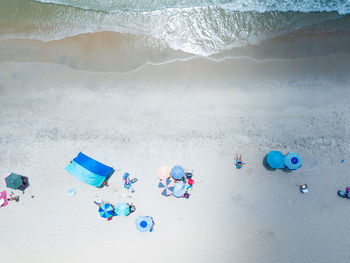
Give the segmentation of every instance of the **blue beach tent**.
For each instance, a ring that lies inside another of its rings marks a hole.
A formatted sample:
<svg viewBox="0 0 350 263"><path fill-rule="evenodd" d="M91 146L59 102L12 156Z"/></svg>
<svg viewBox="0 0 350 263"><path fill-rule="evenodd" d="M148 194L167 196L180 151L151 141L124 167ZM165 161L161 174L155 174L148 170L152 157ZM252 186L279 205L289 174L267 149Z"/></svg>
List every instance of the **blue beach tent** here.
<svg viewBox="0 0 350 263"><path fill-rule="evenodd" d="M107 178L113 172L113 168L105 165L91 158L80 152L77 157L73 159L69 165L65 168L69 173L78 179L92 186L101 187L103 183Z"/></svg>

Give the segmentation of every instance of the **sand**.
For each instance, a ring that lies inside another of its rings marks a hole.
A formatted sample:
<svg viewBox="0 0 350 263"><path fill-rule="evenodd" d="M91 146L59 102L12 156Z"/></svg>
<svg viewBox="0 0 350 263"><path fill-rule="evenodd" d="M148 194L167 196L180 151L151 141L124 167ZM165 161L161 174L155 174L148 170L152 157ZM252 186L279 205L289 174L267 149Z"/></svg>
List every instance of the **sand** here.
<svg viewBox="0 0 350 263"><path fill-rule="evenodd" d="M133 71L116 61L111 73L100 72L98 67L85 67L84 55L91 65L101 63L78 46L80 64L74 68L55 59L61 57L55 51L59 46L63 53L70 54L71 42L47 47L53 53L40 59L34 54L21 61L17 57L2 53L0 68L0 171L18 173L29 177L30 185L24 194L18 191L21 200L0 209L1 227L0 233L1 261L6 262L209 262L334 262L346 259L350 242L348 238L349 226L347 217L350 201L337 197L337 191L349 184L349 127L350 97L348 66L350 55L343 51L308 57L255 59L249 58L229 58L218 61L199 57L174 61L171 55L160 64L143 64L145 57L135 55L138 62ZM80 151L116 169L107 188L98 189L82 183L67 173L64 168ZM163 165L173 166L178 164L192 171L196 182L189 200L161 196L157 188L156 169ZM303 167L292 172L267 170L263 164L263 157L271 150L300 153L303 158ZM99 217L93 200L96 196L113 203L125 201L135 203L136 211L128 217L116 218L109 222ZM148 215L154 218L155 224L153 233L137 232L134 222L138 215ZM122 175L126 172L137 179L134 195L123 189ZM242 153L246 165L240 170L234 169L233 160L236 153ZM300 194L298 185L306 183L310 188L309 194ZM77 195L71 198L66 192L72 187L76 189ZM12 40L19 46L26 46L29 40ZM41 49L42 43L33 41L28 47ZM2 48L9 44L1 41ZM98 50L98 44L91 49Z"/></svg>

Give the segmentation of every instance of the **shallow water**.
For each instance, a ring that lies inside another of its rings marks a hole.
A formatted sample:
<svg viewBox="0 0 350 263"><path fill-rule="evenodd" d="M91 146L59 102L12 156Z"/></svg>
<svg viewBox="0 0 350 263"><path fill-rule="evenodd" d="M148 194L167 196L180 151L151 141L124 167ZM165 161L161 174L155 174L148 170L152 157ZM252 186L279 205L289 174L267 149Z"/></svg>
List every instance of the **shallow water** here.
<svg viewBox="0 0 350 263"><path fill-rule="evenodd" d="M121 33L142 34L159 40L163 46L199 55L213 55L237 47L257 44L264 40L289 33L308 26L339 19L349 14L350 4L346 1L273 1L261 1L256 0L244 1L110 1L72 0L56 1L2 0L0 4L0 39L19 38L29 38L47 41L90 32L112 31ZM153 48L154 42L150 41L143 44Z"/></svg>

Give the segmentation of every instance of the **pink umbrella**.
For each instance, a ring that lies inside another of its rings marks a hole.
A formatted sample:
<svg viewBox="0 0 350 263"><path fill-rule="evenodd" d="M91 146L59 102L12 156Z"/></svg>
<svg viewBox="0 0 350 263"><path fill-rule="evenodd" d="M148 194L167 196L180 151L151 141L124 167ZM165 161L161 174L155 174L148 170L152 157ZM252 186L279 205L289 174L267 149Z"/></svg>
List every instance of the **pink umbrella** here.
<svg viewBox="0 0 350 263"><path fill-rule="evenodd" d="M157 174L160 180L165 180L170 177L170 169L168 168L169 167L164 166L160 167L157 171Z"/></svg>
<svg viewBox="0 0 350 263"><path fill-rule="evenodd" d="M4 206L8 205L7 196L7 195L6 191L2 191L0 194L0 207L4 207Z"/></svg>
<svg viewBox="0 0 350 263"><path fill-rule="evenodd" d="M5 174L3 176L3 184L6 185L6 181L5 180L7 176L8 178L9 174L9 173Z"/></svg>

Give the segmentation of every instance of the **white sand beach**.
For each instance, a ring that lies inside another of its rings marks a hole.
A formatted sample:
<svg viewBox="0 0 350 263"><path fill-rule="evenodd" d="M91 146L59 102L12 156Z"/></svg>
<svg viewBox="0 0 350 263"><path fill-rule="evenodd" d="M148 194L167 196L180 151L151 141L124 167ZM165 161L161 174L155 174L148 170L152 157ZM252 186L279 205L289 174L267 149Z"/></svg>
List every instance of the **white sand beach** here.
<svg viewBox="0 0 350 263"><path fill-rule="evenodd" d="M348 202L337 197L336 191L347 184L349 136L348 132L349 104L348 78L340 81L319 77L300 80L294 76L284 81L258 77L254 80L235 79L220 81L216 78L184 85L184 79L164 87L164 72L172 72L168 67L186 68L186 64L144 68L144 72L124 76L79 72L60 66L31 63L27 64L1 63L1 72L1 169L5 172L13 171L30 177L30 186L20 198L20 203L11 203L1 210L1 256L4 262L93 262L100 259L130 262L146 261L161 262L166 258L170 262L297 262L341 260L347 253L347 220ZM96 189L79 181L62 169L80 151L116 168L108 188ZM159 166L177 164L194 171L195 187L189 200L160 196L157 186L156 170ZM263 157L271 149L299 152L305 160L302 169L290 173L266 170L262 164ZM114 203L122 201L133 202L137 209L134 214L107 222L98 216L96 206L92 201L97 196ZM155 231L147 234L138 233L134 224L136 215L151 215L155 221ZM124 171L139 179L131 198L125 197L121 177ZM242 153L247 165L241 170L235 170L232 161L235 153ZM193 61L191 67L219 67L211 62ZM282 61L285 66L300 67L311 61ZM309 184L310 193L303 195L299 193L298 184ZM76 197L69 197L66 192L72 186L78 191ZM254 67L279 67L280 62L271 62ZM154 81L132 81L153 74ZM329 62L332 58L319 58L320 63ZM319 250L326 243L327 249ZM230 61L231 66L238 62Z"/></svg>
<svg viewBox="0 0 350 263"><path fill-rule="evenodd" d="M77 55L75 67L59 59L72 52L72 44L68 43L52 47L49 53L40 53L44 59L33 53L26 53L26 59L19 59L18 53L2 53L0 67L0 170L3 174L13 172L29 177L30 186L23 193L17 190L12 191L20 196L20 200L0 209L0 262L15 263L40 262L176 262L229 263L334 262L346 260L350 246L348 214L350 210L350 201L337 196L337 191L349 185L350 150L350 94L349 53L342 52L318 55L280 58L228 58L219 60L197 57L190 59L172 61L172 54L166 53L169 63L143 65L143 57L138 54L135 64L121 60L108 61L109 74L103 66L103 59L88 55L99 49L98 45L88 52L76 44L82 55ZM80 151L116 170L109 182L110 186L99 189L80 182L63 169ZM158 189L157 168L164 165L171 167L178 164L193 172L195 184L189 199L162 196ZM299 153L303 158L303 167L291 172L267 170L263 164L263 158L271 150ZM112 203L131 202L136 206L136 211L127 217L115 217L109 222L99 216L93 200L97 196ZM155 222L154 231L148 234L137 231L134 221L139 215L152 216ZM122 178L123 172L129 172L131 178L138 177L133 195L124 189ZM2 49L26 46L30 49L29 40L4 41L1 42ZM233 160L236 153L243 155L245 166L239 170L234 167ZM301 194L298 186L305 183L311 188L308 194ZM76 191L76 197L68 196L67 192L72 186ZM32 42L33 50L39 50L44 45ZM255 51L256 57L261 57L267 53ZM152 54L145 52L144 56L151 60Z"/></svg>

